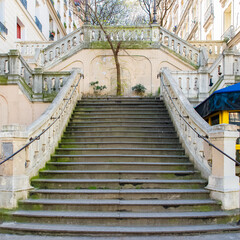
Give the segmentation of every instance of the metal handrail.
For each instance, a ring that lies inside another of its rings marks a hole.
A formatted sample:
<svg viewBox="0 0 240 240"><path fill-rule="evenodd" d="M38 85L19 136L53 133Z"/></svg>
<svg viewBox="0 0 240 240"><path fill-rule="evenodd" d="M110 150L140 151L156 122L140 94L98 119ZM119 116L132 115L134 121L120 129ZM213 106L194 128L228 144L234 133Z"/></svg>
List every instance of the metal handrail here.
<svg viewBox="0 0 240 240"><path fill-rule="evenodd" d="M69 98L63 100L67 100L67 101L64 106L60 113L50 125L43 131L37 136L33 138L30 138L28 143L24 145L24 146L1 162L0 161L0 165L4 163L9 160L23 150L33 143L34 141L39 140L41 136L53 126L60 118L62 114L66 108L73 95L73 94L78 86L81 79L82 77L83 79L83 74L80 74L80 77L76 85L75 85L73 90Z"/></svg>
<svg viewBox="0 0 240 240"><path fill-rule="evenodd" d="M168 96L170 99L177 112L178 113L180 118L182 118L185 123L196 133L198 137L202 139L206 142L211 146L221 153L227 157L231 160L238 164L240 167L240 162L239 162L230 156L214 145L214 144L207 140L205 136L203 136L199 133L187 122L185 118L187 117L185 115L185 117L180 113L173 100L173 99L170 94L168 90L166 85L164 83L162 78L162 74L160 73L156 76L159 78L159 76L161 81L162 81L163 86L165 89L168 95Z"/></svg>

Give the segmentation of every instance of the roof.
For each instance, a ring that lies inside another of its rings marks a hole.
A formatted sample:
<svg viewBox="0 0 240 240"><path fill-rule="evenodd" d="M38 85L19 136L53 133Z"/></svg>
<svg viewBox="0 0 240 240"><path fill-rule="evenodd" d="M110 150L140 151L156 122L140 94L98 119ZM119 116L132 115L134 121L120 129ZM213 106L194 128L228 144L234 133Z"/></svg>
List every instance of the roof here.
<svg viewBox="0 0 240 240"><path fill-rule="evenodd" d="M204 118L214 113L219 111L230 110L240 110L240 83L238 83L216 91L212 94L210 96L197 106L196 105L195 109L199 114L201 116Z"/></svg>

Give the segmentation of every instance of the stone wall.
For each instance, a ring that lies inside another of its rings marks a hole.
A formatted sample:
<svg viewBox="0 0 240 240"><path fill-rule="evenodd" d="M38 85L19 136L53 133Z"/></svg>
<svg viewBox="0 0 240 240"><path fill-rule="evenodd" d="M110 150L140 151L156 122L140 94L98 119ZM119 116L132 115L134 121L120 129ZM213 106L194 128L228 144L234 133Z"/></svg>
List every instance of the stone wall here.
<svg viewBox="0 0 240 240"><path fill-rule="evenodd" d="M18 85L1 85L0 90L0 128L1 130L3 125L23 125L27 126L40 117L40 116L46 109L49 105L51 103L35 102L30 102L24 94L23 94Z"/></svg>
<svg viewBox="0 0 240 240"><path fill-rule="evenodd" d="M156 95L160 84L159 79L157 79L157 74L162 67L167 67L171 70L176 71L180 70L185 71L192 71L195 69L189 64L188 64L166 50L162 49L148 49L144 50L140 49L133 50L128 49L126 50L121 50L120 55L120 60L123 85L124 91L124 95L130 96L133 95L131 88L139 83L143 84L147 89L146 94L151 94ZM94 92L89 83L93 81L99 81L99 85L106 85L108 88L101 93L106 94L116 94L116 68L111 50L91 49L85 49L78 52L71 57L63 61L53 68L49 69L49 71L66 71L71 69L74 67L78 67L83 69L85 78L84 83L84 89L82 89L84 94L90 94Z"/></svg>

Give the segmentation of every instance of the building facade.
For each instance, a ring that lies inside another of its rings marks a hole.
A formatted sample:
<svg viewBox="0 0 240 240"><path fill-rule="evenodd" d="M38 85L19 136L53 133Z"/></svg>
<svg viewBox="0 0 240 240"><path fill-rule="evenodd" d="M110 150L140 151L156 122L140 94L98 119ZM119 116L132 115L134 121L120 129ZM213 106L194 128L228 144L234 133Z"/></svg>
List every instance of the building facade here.
<svg viewBox="0 0 240 240"><path fill-rule="evenodd" d="M39 42L50 41L54 41L58 40L75 29L80 26L80 21L72 13L69 6L69 1L65 0L26 0L0 0L0 52L8 52L9 49L14 49L16 45L16 42L29 41L35 41Z"/></svg>
<svg viewBox="0 0 240 240"><path fill-rule="evenodd" d="M239 32L240 28L240 0L199 0L201 1L193 0L176 0L168 15L167 22L165 27L171 31L175 32L178 36L186 40L223 40L227 41Z"/></svg>

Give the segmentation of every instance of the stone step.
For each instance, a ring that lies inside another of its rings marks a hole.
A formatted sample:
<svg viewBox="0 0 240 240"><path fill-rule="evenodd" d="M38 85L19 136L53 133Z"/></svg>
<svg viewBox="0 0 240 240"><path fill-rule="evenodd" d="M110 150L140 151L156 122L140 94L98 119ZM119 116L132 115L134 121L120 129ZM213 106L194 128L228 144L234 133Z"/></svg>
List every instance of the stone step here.
<svg viewBox="0 0 240 240"><path fill-rule="evenodd" d="M168 189L197 189L205 187L207 183L207 181L201 179L173 180L163 179L165 180L153 179L95 179L69 179L71 178L63 179L42 179L32 179L32 185L37 188L50 189L157 189L161 188Z"/></svg>
<svg viewBox="0 0 240 240"><path fill-rule="evenodd" d="M77 117L73 115L70 120L70 123L81 122L87 122L91 121L96 122L103 122L101 121L108 122L150 122L148 123L152 122L163 123L168 122L172 123L169 120L169 116L166 115L165 117L155 117L155 115L154 115L150 117L146 117L142 116L141 118L140 114L138 117L130 116L111 116L107 117L103 116L97 117L83 117L77 116Z"/></svg>
<svg viewBox="0 0 240 240"><path fill-rule="evenodd" d="M131 237L137 236L141 237L146 236L154 236L177 235L181 235L185 234L192 235L196 235L210 233L237 231L240 231L240 226L235 224L215 224L207 225L203 223L202 225L189 225L167 226L152 226L148 225L140 226L105 226L93 225L89 226L87 225L65 224L47 224L31 223L27 223L5 222L7 223L0 224L0 228L2 232L6 231L10 233L23 234L28 234L65 236L89 236L89 240L100 237L111 237L116 236Z"/></svg>
<svg viewBox="0 0 240 240"><path fill-rule="evenodd" d="M128 103L137 103L139 104L144 103L142 104L151 103L156 103L160 105L160 104L164 104L164 102L159 100L160 99L148 99L142 100L136 99L132 99L128 98L130 99L83 99L77 102L77 105L86 104L84 103L89 104L93 103L93 104L97 103L100 104L113 103L117 104Z"/></svg>
<svg viewBox="0 0 240 240"><path fill-rule="evenodd" d="M29 192L29 197L37 199L43 198L46 199L115 199L119 200L123 199L128 200L170 200L193 199L209 199L210 191L203 189L121 189L117 190L111 189L37 189Z"/></svg>
<svg viewBox="0 0 240 240"><path fill-rule="evenodd" d="M175 137L177 136L176 131L172 130L173 131L169 131L164 129L160 131L140 130L133 130L129 129L131 130L111 130L113 131L108 130L82 131L66 131L64 134L64 136L114 136L116 137L124 135L127 137L129 136L138 137L150 136L161 137L165 136L168 137Z"/></svg>
<svg viewBox="0 0 240 240"><path fill-rule="evenodd" d="M182 199L184 200L128 200L106 199L78 199L30 199L19 202L19 210L35 210L37 209L43 211L89 211L93 212L97 211L110 212L144 212L148 213L153 212L178 212L189 211L190 208L192 212L193 211L216 211L220 210L221 206L220 204L213 200L206 199L188 200Z"/></svg>
<svg viewBox="0 0 240 240"><path fill-rule="evenodd" d="M124 124L128 125L129 124L133 124L138 125L136 124L157 125L161 125L159 124L166 125L164 124L172 125L172 123L167 119L161 120L163 119L156 119L152 120L148 119L122 119L118 118L112 119L108 119L104 118L104 120L100 118L101 119L87 118L89 119L83 118L76 118L70 120L68 126L77 125L83 125L88 124L86 125L109 124Z"/></svg>
<svg viewBox="0 0 240 240"><path fill-rule="evenodd" d="M82 155L89 154L114 154L133 155L135 154L140 155L173 155L171 154L179 155L183 155L185 154L185 150L176 148L56 148L55 152L57 153L55 154L60 154L67 155L65 154L73 155L77 155L84 154Z"/></svg>
<svg viewBox="0 0 240 240"><path fill-rule="evenodd" d="M128 162L185 162L189 161L188 157L184 155L133 155L113 154L105 154L99 155L101 154L95 155L69 155L57 154L59 155L53 154L51 157L52 161L57 162L87 162L117 162L123 162L121 161Z"/></svg>
<svg viewBox="0 0 240 240"><path fill-rule="evenodd" d="M127 112L125 111L121 111L123 112L118 112L114 113L110 112L108 113L104 112L100 112L96 113L96 112L91 113L81 112L77 112L73 113L72 118L78 118L80 117L84 119L85 116L85 118L96 117L102 117L109 118L116 117L120 118L125 117L132 117L136 118L147 117L164 118L168 118L169 120L169 116L167 112L153 112L148 113L141 111L136 112L132 111Z"/></svg>
<svg viewBox="0 0 240 240"><path fill-rule="evenodd" d="M121 171L121 170L125 171L129 170L133 171L144 170L144 171L155 170L160 171L158 170L168 171L166 170L172 171L193 170L193 164L189 162L185 163L178 163L180 162L173 163L169 163L139 162L48 162L45 167L49 170L85 170L83 171L90 170L117 170Z"/></svg>
<svg viewBox="0 0 240 240"><path fill-rule="evenodd" d="M76 107L73 112L75 113L76 112L108 112L112 113L117 112L127 111L131 112L132 111L137 112L144 111L153 113L156 112L163 112L167 113L167 110L165 106L153 105L149 105L138 107L133 107L118 105L111 105L107 106L101 105L103 106L96 106L98 107L90 106L76 106Z"/></svg>
<svg viewBox="0 0 240 240"><path fill-rule="evenodd" d="M144 102L148 101L152 101L163 102L160 98L159 96L145 97L147 96L142 97L138 96L132 97L120 96L122 97L116 96L91 96L87 97L82 97L82 99L78 101L78 103L81 102L85 101L87 102L98 101L96 102L101 101L105 102L108 101L140 101L140 102L144 101Z"/></svg>
<svg viewBox="0 0 240 240"><path fill-rule="evenodd" d="M148 131L149 129L149 132L162 132L161 128L162 129L164 129L164 131L170 131L174 132L174 127L171 125L166 125L168 124L162 125L145 125L141 123L141 125L128 125L124 124L120 125L121 124L111 125L112 124L107 125L105 124L101 126L102 125L98 124L93 126L81 125L83 126L68 126L66 129L67 132L76 131L128 131L126 130L135 131Z"/></svg>
<svg viewBox="0 0 240 240"><path fill-rule="evenodd" d="M52 178L61 179L68 179L66 178L75 179L104 179L143 179L147 180L156 179L154 180L161 179L159 180L168 179L173 179L177 180L184 179L199 179L201 175L198 171L190 170L176 170L172 171L162 170L157 171L149 170L147 171L135 170L82 170L43 170L39 172L39 178L54 179Z"/></svg>
<svg viewBox="0 0 240 240"><path fill-rule="evenodd" d="M224 222L235 223L237 218L228 212L219 211L203 212L198 211L194 212L155 212L151 213L147 212L111 212L71 211L23 211L16 211L11 213L11 218L16 221L22 221L32 223L40 223L63 224L74 224L94 226L94 225L111 226L125 226L130 224L136 226L150 225L153 226L165 225L172 226L182 225L183 221L185 225L207 224L205 225L222 223Z"/></svg>
<svg viewBox="0 0 240 240"><path fill-rule="evenodd" d="M145 106L152 107L156 107L154 106L161 107L165 107L163 103L155 102L156 101L148 102L125 102L127 101L121 102L117 102L111 101L113 102L81 102L81 103L76 105L76 107L88 108L95 107L93 108L104 107L111 107L116 106L138 108L147 107Z"/></svg>
<svg viewBox="0 0 240 240"><path fill-rule="evenodd" d="M125 125L128 129L130 127L134 128L134 127L149 128L153 127L156 128L156 127L160 128L171 127L173 128L173 124L171 122L167 121L162 122L156 121L155 122L151 121L152 122L146 121L90 121L84 121L82 120L81 122L77 122L73 121L69 122L68 127L69 128L74 127L72 128L83 127L125 127Z"/></svg>
<svg viewBox="0 0 240 240"><path fill-rule="evenodd" d="M178 143L179 145L179 140L177 136L173 137L174 136L167 137L169 136L154 137L156 136L144 136L140 137L130 136L120 135L116 137L108 136L89 136L87 137L83 136L79 137L75 136L76 137L71 137L63 136L61 140L62 143L70 142L93 142L91 143L100 142L106 142L108 141L113 143L118 142L124 143L125 142L137 142L141 143L144 142L156 144L154 143L158 142L156 143L161 143L170 142L177 145Z"/></svg>
<svg viewBox="0 0 240 240"><path fill-rule="evenodd" d="M99 142L63 142L59 143L59 148L117 148L126 148L124 147L133 148L178 148L182 148L181 144L177 142L131 142L103 142L105 141Z"/></svg>

